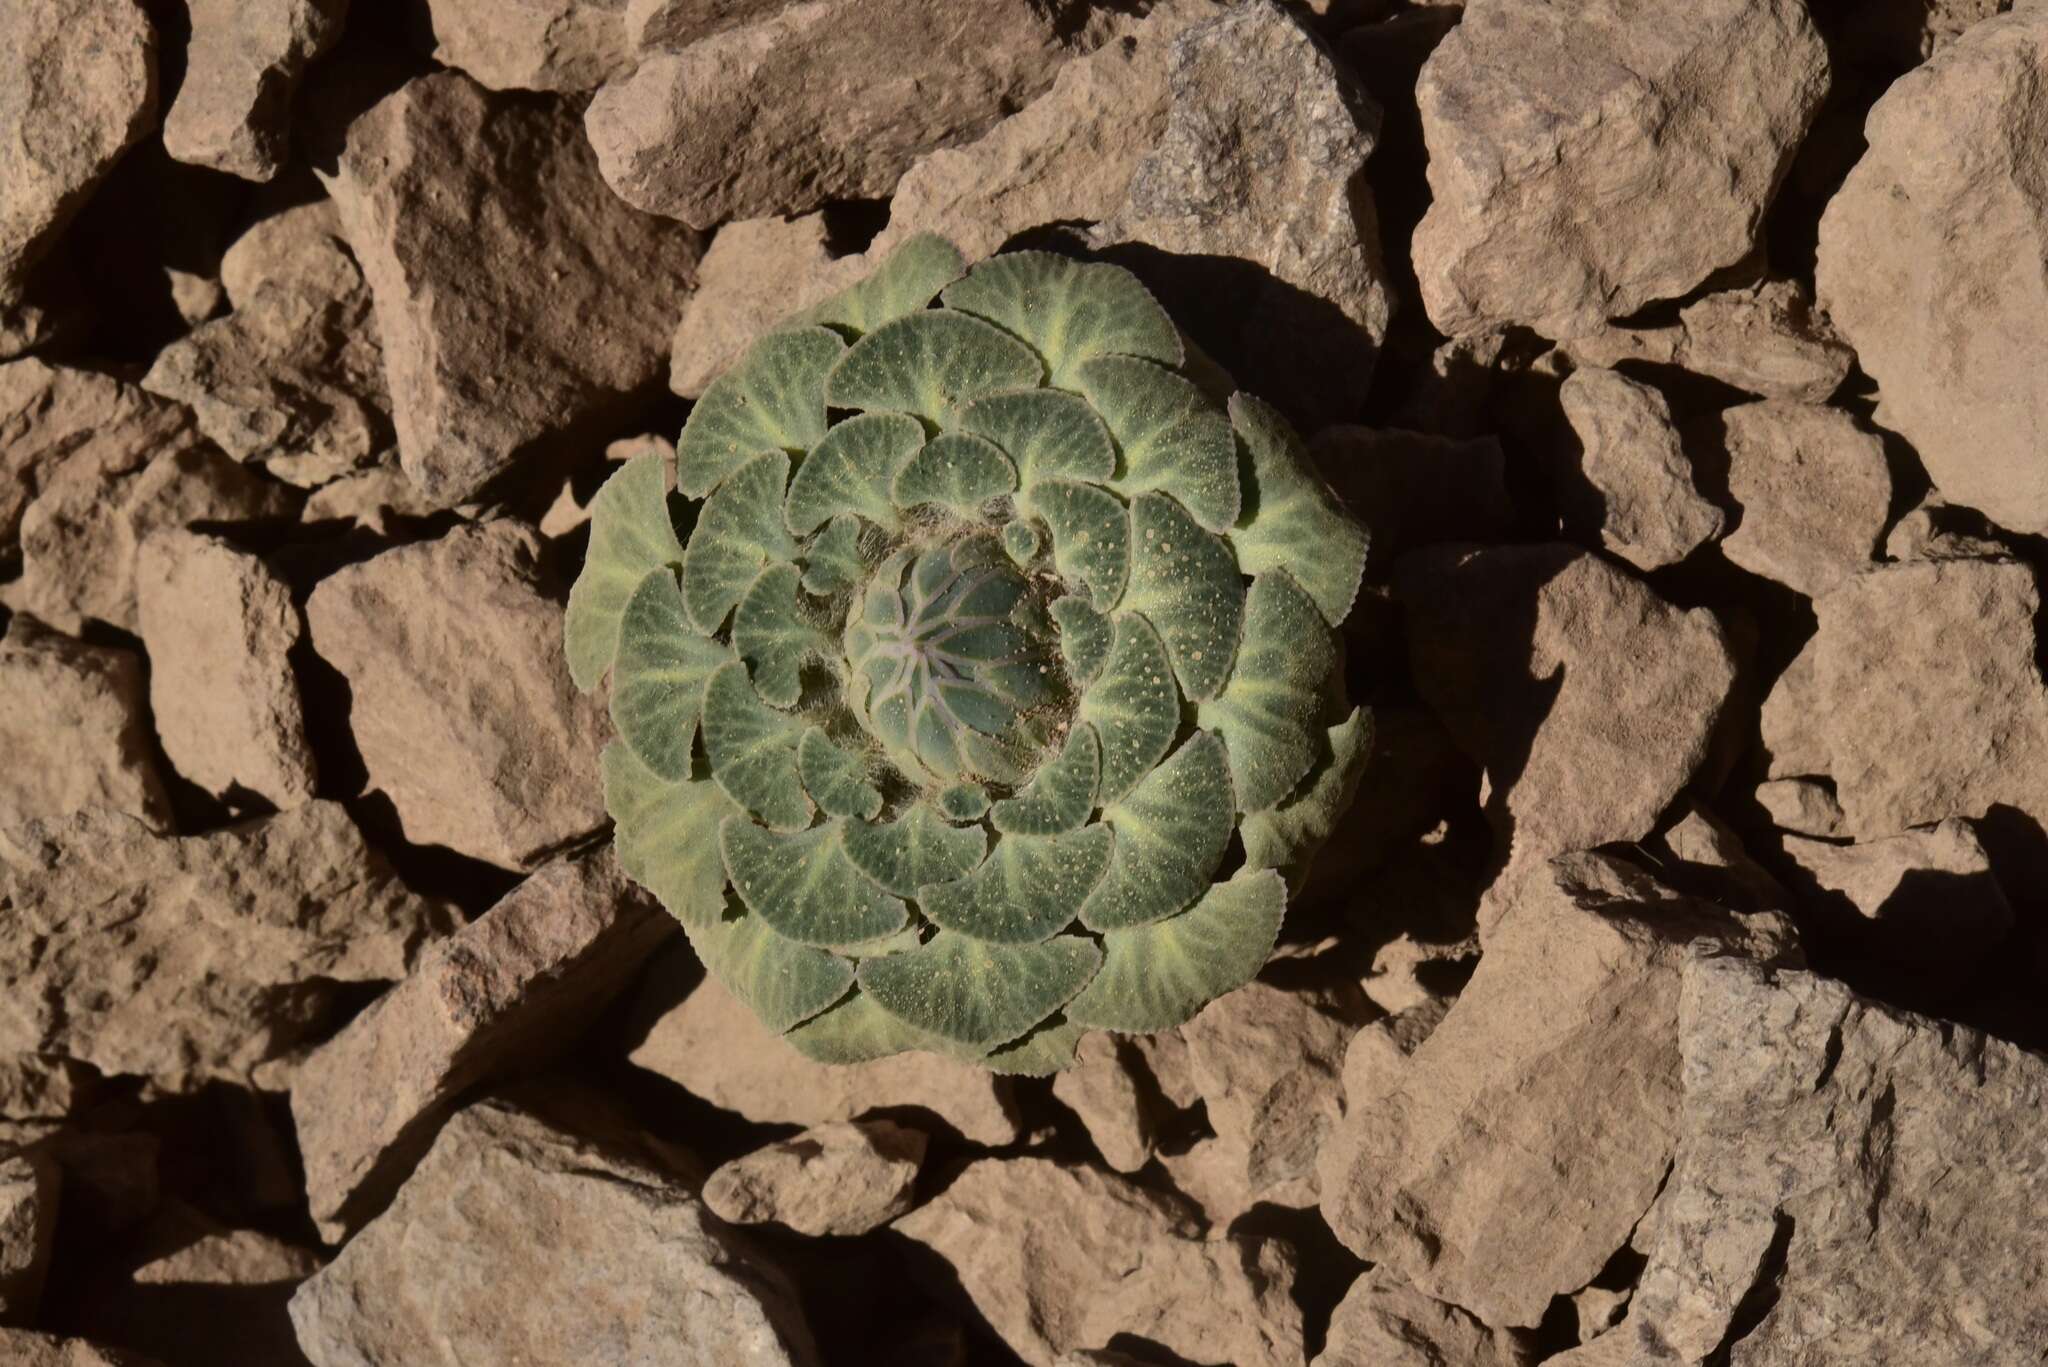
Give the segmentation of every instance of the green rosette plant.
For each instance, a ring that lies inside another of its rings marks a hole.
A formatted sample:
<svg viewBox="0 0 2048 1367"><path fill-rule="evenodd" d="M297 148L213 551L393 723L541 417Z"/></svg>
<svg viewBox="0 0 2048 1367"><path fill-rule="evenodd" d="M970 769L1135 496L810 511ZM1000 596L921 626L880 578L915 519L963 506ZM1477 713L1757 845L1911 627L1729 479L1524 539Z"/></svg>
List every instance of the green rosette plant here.
<svg viewBox="0 0 2048 1367"><path fill-rule="evenodd" d="M574 682L591 690L609 673L614 739L602 761L622 866L677 917L708 970L804 1054L838 1063L927 1048L1015 1073L1056 1071L1088 1028L1145 1033L1175 1026L1258 972L1272 951L1293 878L1351 797L1367 745L1367 718L1344 702L1338 634L1362 579L1367 537L1311 472L1299 438L1272 408L1241 393L1220 404L1188 376L1182 335L1127 270L1038 252L1002 253L969 268L951 243L911 238L867 279L766 335L696 403L677 444L674 500L659 456L628 461L595 497L587 562L569 600L565 645Z"/></svg>

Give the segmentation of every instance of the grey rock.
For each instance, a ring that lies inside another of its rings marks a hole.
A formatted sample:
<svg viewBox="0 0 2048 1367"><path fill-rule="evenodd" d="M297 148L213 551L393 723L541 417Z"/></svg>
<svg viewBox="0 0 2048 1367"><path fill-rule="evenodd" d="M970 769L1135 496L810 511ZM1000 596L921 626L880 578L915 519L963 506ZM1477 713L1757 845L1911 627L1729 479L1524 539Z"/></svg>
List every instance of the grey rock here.
<svg viewBox="0 0 2048 1367"><path fill-rule="evenodd" d="M1167 70L1172 102L1160 140L1133 170L1125 204L1093 236L1098 245L1127 244L1129 262L1160 289L1178 321L1245 384L1312 427L1348 417L1357 409L1388 327L1393 301L1380 255L1377 217L1364 171L1379 135L1380 111L1355 80L1299 22L1271 0L1250 0L1176 38ZM1174 258L1227 258L1250 266L1225 288L1201 269L1178 269ZM1163 259L1128 250L1133 245L1169 255Z"/></svg>
<svg viewBox="0 0 2048 1367"><path fill-rule="evenodd" d="M726 1163L712 1173L703 1187L703 1201L720 1218L739 1225L775 1223L809 1236L856 1236L870 1232L907 1212L914 1205L913 1190L928 1146L925 1134L880 1118L819 1126Z"/></svg>
<svg viewBox="0 0 2048 1367"><path fill-rule="evenodd" d="M1650 1206L1671 1160L1679 1095L1677 1016L1681 965L1705 943L1721 952L1772 958L1794 944L1790 924L1774 913L1745 918L1675 892L1633 866L1608 856L1578 853L1553 861L1542 878L1529 879L1490 937L1478 968L1450 1012L1411 1056L1385 1050L1363 1077L1354 1072L1346 1118L1323 1148L1321 1188L1325 1220L1354 1252L1496 1328L1537 1326L1553 1299L1590 1283Z"/></svg>
<svg viewBox="0 0 2048 1367"><path fill-rule="evenodd" d="M1433 200L1412 243L1424 304L1435 327L1452 337L1515 324L1567 339L1686 292L1751 253L1762 215L1828 87L1827 51L1803 4L1795 0L1659 0L1650 6L1623 0L1559 7L1535 0L1476 0L1424 65L1418 89Z"/></svg>
<svg viewBox="0 0 2048 1367"><path fill-rule="evenodd" d="M336 171L325 177L349 244L372 292L402 463L421 490L443 507L466 501L545 441L568 441L583 427L606 423L659 373L676 312L688 291L701 245L695 235L625 206L606 189L574 113L558 106L487 92L457 72L416 78L353 121Z"/></svg>
<svg viewBox="0 0 2048 1367"><path fill-rule="evenodd" d="M292 1081L291 1098L310 1209L324 1236L338 1242L386 1201L429 1145L457 1095L511 1069L536 1066L570 1045L675 927L625 876L608 849L582 858L558 860L539 869L477 919L421 954L411 974L303 1062Z"/></svg>
<svg viewBox="0 0 2048 1367"><path fill-rule="evenodd" d="M0 770L0 827L11 827L31 819L56 819L87 808L101 808L133 816L154 830L168 830L171 818L168 799L152 753L142 659L118 647L92 645L45 629L30 616L16 615L0 643L0 750L9 760Z"/></svg>
<svg viewBox="0 0 2048 1367"><path fill-rule="evenodd" d="M1722 551L1731 562L1811 597L1822 595L1871 563L1889 517L1891 478L1880 440L1839 410L1785 401L1768 401L1731 408L1721 414L1728 455L1728 489L1743 511L1735 528L1721 541Z"/></svg>
<svg viewBox="0 0 2048 1367"><path fill-rule="evenodd" d="M316 1367L371 1367L399 1363L428 1367L484 1362L697 1363L734 1367L805 1367L818 1359L786 1278L710 1216L680 1174L653 1157L622 1146L583 1139L502 1102L484 1101L454 1116L392 1206L295 1294L290 1307L301 1349Z"/></svg>
<svg viewBox="0 0 2048 1367"><path fill-rule="evenodd" d="M2038 70L2048 58L2048 11L2032 4L1981 23L1888 89L1866 120L1867 149L1821 218L1816 275L1819 301L1879 387L1877 421L1910 441L1943 498L1979 509L2005 527L2022 532L2048 531L2048 398L2034 381L2048 363L2048 253L2041 250L2048 203L2042 148L2048 145L2048 110L2037 97Z"/></svg>
<svg viewBox="0 0 2048 1367"><path fill-rule="evenodd" d="M1599 533L1605 547L1642 571L1678 563L1721 532L1724 516L1700 494L1667 402L1657 390L1606 368L1586 367L1568 376L1559 392L1564 411L1583 448L1580 470L1601 501Z"/></svg>
<svg viewBox="0 0 2048 1367"><path fill-rule="evenodd" d="M628 0L429 0L436 60L495 90L532 90L571 93L592 90L633 64L625 25Z"/></svg>
<svg viewBox="0 0 2048 1367"><path fill-rule="evenodd" d="M53 1052L90 1063L103 1072L145 1074L169 1089L211 1078L243 1079L256 1065L284 1054L328 1023L337 984L400 978L423 945L449 928L449 912L406 891L336 803L316 801L282 814L203 836L163 839L130 817L97 809L0 833L0 968L0 1052Z"/></svg>
<svg viewBox="0 0 2048 1367"><path fill-rule="evenodd" d="M541 571L539 537L522 523L496 521L457 528L438 540L399 547L337 572L317 585L305 607L315 652L347 678L353 696L349 722L368 773L368 786L388 796L409 842L440 845L507 868L524 868L601 826L605 819L597 758L607 732L602 702L575 691L560 649L562 608Z"/></svg>
<svg viewBox="0 0 2048 1367"><path fill-rule="evenodd" d="M920 153L979 137L1009 110L1045 91L1069 49L1049 9L1018 0L979 5L970 30L945 0L808 0L759 12L680 46L645 51L631 73L605 84L589 107L586 128L607 182L626 203L706 230L728 220L807 212L830 200L883 197Z"/></svg>
<svg viewBox="0 0 2048 1367"><path fill-rule="evenodd" d="M258 559L212 537L179 529L155 532L138 552L138 625L151 662L150 702L165 752L182 775L219 798L251 793L284 810L314 797L315 765L290 655L303 636L300 614L287 585Z"/></svg>
<svg viewBox="0 0 2048 1367"><path fill-rule="evenodd" d="M272 179L287 161L292 97L304 68L339 39L349 0L186 0L191 26L184 76L165 118L163 136L165 149L178 160L260 182Z"/></svg>

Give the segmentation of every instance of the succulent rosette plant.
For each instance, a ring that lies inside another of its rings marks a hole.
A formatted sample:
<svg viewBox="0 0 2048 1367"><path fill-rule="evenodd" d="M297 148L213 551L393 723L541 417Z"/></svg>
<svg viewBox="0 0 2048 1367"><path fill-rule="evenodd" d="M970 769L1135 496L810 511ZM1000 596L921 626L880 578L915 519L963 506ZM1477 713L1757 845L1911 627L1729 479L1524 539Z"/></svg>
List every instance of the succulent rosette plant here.
<svg viewBox="0 0 2048 1367"><path fill-rule="evenodd" d="M1038 252L1001 253L969 268L950 242L910 239L867 279L766 335L698 400L677 443L674 500L659 456L642 455L617 470L594 501L588 560L569 601L565 645L576 685L594 689L609 671L614 740L602 760L622 865L678 918L709 971L801 1051L832 1063L929 1048L1016 1073L1056 1071L1088 1028L1143 1033L1173 1027L1257 972L1272 952L1293 878L1354 792L1369 728L1344 699L1338 633L1359 589L1367 538L1309 469L1299 438L1272 408L1241 393L1220 404L1189 376L1183 336L1127 270Z"/></svg>

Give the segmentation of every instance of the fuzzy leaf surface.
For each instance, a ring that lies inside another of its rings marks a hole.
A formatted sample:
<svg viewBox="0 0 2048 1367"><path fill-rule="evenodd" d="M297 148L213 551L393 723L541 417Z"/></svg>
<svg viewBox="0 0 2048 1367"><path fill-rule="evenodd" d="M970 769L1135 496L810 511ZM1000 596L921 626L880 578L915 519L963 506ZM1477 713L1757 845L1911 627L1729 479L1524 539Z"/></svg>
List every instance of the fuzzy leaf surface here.
<svg viewBox="0 0 2048 1367"><path fill-rule="evenodd" d="M680 564L684 554L668 512L663 461L659 455L648 454L630 460L608 478L592 501L590 533L585 562L571 590L564 620L565 649L573 683L584 692L594 688L614 661L625 604L652 569Z"/></svg>
<svg viewBox="0 0 2048 1367"><path fill-rule="evenodd" d="M825 377L847 350L841 337L823 327L796 327L767 334L754 344L736 367L709 385L693 407L677 443L677 485L687 497L703 498L751 459L769 450L801 455L819 442L826 432Z"/></svg>

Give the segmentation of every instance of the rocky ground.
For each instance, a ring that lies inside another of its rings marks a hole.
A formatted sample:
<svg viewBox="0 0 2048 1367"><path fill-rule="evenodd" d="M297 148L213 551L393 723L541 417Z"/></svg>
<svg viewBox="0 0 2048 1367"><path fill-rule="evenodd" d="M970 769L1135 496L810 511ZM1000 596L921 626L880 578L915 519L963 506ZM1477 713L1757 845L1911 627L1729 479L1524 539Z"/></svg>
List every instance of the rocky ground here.
<svg viewBox="0 0 2048 1367"><path fill-rule="evenodd" d="M2048 551L2048 0L1301 0L405 0L0 0L0 1099L0 1361L16 1364L1201 1364L1375 1367L2040 1363L2048 1333L2048 696L2039 579ZM596 762L609 722L569 681L559 637L593 492L617 460L668 446L690 401L770 322L837 289L921 229L979 256L1011 244L1094 252L1138 272L1215 361L1290 414L1373 539L1367 594L1348 626L1353 694L1373 708L1376 750L1359 799L1257 980L1163 1036L1091 1040L1056 1079L1008 1080L922 1053L836 1070L800 1059L714 984L610 855Z"/></svg>

